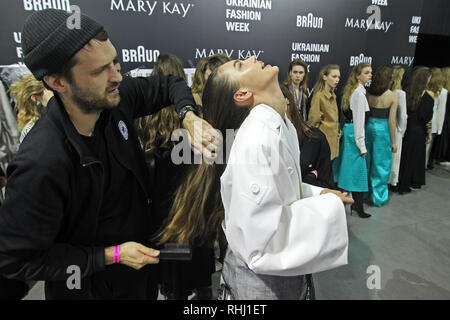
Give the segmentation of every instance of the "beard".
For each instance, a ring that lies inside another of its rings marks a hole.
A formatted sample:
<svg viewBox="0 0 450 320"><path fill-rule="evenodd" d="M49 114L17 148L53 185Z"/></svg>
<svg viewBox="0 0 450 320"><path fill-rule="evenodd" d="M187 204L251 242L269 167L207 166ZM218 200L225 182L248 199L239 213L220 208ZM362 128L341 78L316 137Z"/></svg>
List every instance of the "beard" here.
<svg viewBox="0 0 450 320"><path fill-rule="evenodd" d="M108 93L113 89L119 86L119 83L115 83L109 87L108 86L103 94L99 94L88 91L79 87L74 83L72 87L72 94L71 99L76 103L83 113L87 114L91 114L100 112L106 109L112 109L118 106L120 101L120 97L119 93L113 95Z"/></svg>

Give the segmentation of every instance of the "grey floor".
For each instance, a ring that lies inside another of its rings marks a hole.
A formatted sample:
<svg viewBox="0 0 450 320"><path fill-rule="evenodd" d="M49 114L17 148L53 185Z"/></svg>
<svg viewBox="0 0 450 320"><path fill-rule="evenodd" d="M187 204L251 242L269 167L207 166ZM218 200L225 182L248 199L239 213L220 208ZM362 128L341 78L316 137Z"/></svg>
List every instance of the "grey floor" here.
<svg viewBox="0 0 450 320"><path fill-rule="evenodd" d="M426 186L405 195L391 194L389 202L381 208L366 206L366 211L373 215L370 219L362 219L354 215L350 217L348 208L347 215L349 238L349 258L348 265L336 269L315 274L314 279L317 299L336 299L351 300L355 299L372 300L407 299L450 299L450 166L441 165L426 173ZM43 282L38 282L24 299L39 300L44 299ZM213 274L213 292L217 291L220 272ZM375 278L379 275L379 284Z"/></svg>

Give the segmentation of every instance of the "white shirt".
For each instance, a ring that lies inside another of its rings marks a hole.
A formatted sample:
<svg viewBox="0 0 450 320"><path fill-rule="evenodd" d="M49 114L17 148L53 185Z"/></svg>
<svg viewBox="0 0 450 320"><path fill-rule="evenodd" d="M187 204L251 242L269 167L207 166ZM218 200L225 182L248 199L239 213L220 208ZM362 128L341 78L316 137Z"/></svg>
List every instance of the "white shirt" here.
<svg viewBox="0 0 450 320"><path fill-rule="evenodd" d="M407 114L406 99L406 95L405 91L397 89L393 91L393 92L397 94L399 98L398 102L397 119L397 131L402 135L405 133L407 125Z"/></svg>
<svg viewBox="0 0 450 320"><path fill-rule="evenodd" d="M239 129L231 149L228 164L221 178L221 194L225 212L223 227L230 249L256 273L283 276L292 276L318 272L347 264L348 237L345 210L341 200L334 194L319 195L323 189L301 182L300 157L297 134L295 128L287 118L285 123L279 114L269 106L262 104L254 107Z"/></svg>
<svg viewBox="0 0 450 320"><path fill-rule="evenodd" d="M366 96L366 90L362 84L359 84L358 86L352 94L350 98L350 109L352 110L354 127L355 142L361 153L362 154L367 152L365 144L365 113L370 110L369 107Z"/></svg>
<svg viewBox="0 0 450 320"><path fill-rule="evenodd" d="M439 135L442 133L443 124L445 119L446 105L448 92L444 87L441 91L440 95L438 97L434 98L434 103L432 123L432 133L435 133Z"/></svg>

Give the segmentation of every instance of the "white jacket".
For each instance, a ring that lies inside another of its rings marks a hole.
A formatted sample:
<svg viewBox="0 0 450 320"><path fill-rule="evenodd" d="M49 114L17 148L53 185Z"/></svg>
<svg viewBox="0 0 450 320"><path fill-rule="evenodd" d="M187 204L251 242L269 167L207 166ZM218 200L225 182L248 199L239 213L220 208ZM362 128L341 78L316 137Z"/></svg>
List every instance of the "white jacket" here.
<svg viewBox="0 0 450 320"><path fill-rule="evenodd" d="M322 188L301 183L300 164L300 153L296 129L287 118L285 123L279 114L269 106L263 104L254 107L239 129L231 149L227 166L221 178L221 193L225 211L223 226L230 249L248 265L255 273L282 276L292 276L318 272L347 264L348 236L344 205L338 196L331 194L320 195Z"/></svg>
<svg viewBox="0 0 450 320"><path fill-rule="evenodd" d="M440 95L438 97L434 98L434 103L432 123L432 133L437 133L435 134L439 135L442 133L443 124L445 119L446 107L447 98L448 92L444 87L441 91Z"/></svg>

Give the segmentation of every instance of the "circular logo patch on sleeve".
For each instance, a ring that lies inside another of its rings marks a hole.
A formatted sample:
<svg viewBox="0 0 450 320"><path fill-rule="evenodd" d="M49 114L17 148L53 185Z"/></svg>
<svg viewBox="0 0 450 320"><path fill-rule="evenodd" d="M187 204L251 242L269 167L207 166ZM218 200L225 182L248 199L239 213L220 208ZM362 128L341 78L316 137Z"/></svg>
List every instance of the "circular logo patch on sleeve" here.
<svg viewBox="0 0 450 320"><path fill-rule="evenodd" d="M119 131L120 131L125 140L128 140L128 131L127 127L123 121L121 119L118 124Z"/></svg>

